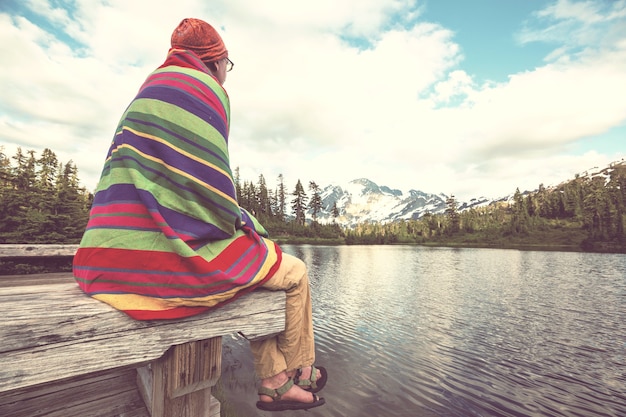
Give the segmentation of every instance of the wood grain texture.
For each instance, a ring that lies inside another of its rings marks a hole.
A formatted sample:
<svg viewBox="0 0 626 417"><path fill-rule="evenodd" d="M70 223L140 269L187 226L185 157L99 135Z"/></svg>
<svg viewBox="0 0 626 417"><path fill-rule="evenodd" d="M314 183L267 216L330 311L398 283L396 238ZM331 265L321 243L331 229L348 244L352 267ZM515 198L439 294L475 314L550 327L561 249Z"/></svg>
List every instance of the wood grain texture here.
<svg viewBox="0 0 626 417"><path fill-rule="evenodd" d="M221 373L221 335L239 333L250 341L270 337L285 329L285 293L258 290L210 312L180 320L136 321L107 305L87 296L79 289L70 272L26 275L0 276L0 303L4 316L0 324L0 416L23 417L47 416L52 417L193 417L197 416L220 417L220 403L210 394ZM0 245L0 258L50 257L73 256L79 245Z"/></svg>
<svg viewBox="0 0 626 417"><path fill-rule="evenodd" d="M73 283L0 288L0 303L4 316L0 324L0 392L61 380L108 369L142 366L159 358L172 346L239 332L249 335L277 334L284 329L285 293L257 290L210 312L180 320L136 321L128 318L125 314L87 296Z"/></svg>
<svg viewBox="0 0 626 417"><path fill-rule="evenodd" d="M8 393L0 393L0 416L23 417L35 417L39 416L54 417L116 416L133 417L150 417L149 413L137 391L134 381L135 371L131 369L96 373L79 377L60 383L55 383L13 391Z"/></svg>
<svg viewBox="0 0 626 417"><path fill-rule="evenodd" d="M71 272L59 272L57 273L27 274L17 275L0 275L0 287L22 286L33 285L55 284L60 283L74 283L75 280Z"/></svg>
<svg viewBox="0 0 626 417"><path fill-rule="evenodd" d="M167 384L167 395L171 398L179 397L196 391L214 386L221 374L222 342L221 337L216 337L211 339L187 343L171 347L156 363L164 363L167 368L166 372Z"/></svg>
<svg viewBox="0 0 626 417"><path fill-rule="evenodd" d="M78 244L69 245L63 244L0 244L0 258L27 257L41 257L64 256L74 256L79 246Z"/></svg>

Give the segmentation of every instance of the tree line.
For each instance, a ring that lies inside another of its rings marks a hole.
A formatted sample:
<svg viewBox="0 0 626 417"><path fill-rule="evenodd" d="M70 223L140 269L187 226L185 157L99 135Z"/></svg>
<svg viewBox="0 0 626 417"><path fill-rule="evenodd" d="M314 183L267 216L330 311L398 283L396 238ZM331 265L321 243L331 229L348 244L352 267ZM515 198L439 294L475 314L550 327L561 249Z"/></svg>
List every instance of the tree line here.
<svg viewBox="0 0 626 417"><path fill-rule="evenodd" d="M340 228L336 221L340 214L337 206L323 207L320 187L310 180L307 194L299 179L290 199L281 174L278 178L276 188L270 188L262 174L257 182L247 181L241 182L237 169L234 174L239 201L263 222L274 237L283 236L334 239L339 243L352 244L420 244L495 247L522 247L544 249L565 249L610 252L626 252L626 236L624 232L626 197L626 163L614 163L596 176L580 176L549 189L540 184L537 190L523 193L516 189L511 200L493 203L486 206L460 210L454 196L447 197L445 213L425 213L421 218L385 223L364 222L352 228ZM323 212L330 213L331 223L321 225L317 216Z"/></svg>
<svg viewBox="0 0 626 417"><path fill-rule="evenodd" d="M611 165L602 175L579 177L555 187L546 188L541 184L536 191L522 193L517 189L511 200L461 211L454 196L447 198L445 213L425 213L421 218L390 223L363 223L349 229L341 227L336 220L341 214L337 206L324 207L319 186L313 180L304 185L299 179L291 192L286 185L283 176L279 175L274 185L269 185L262 174L255 182L240 179L239 168L234 169L235 188L240 205L255 215L275 240L293 242L324 242L342 244L420 244L505 247L570 247L574 250L626 252L626 237L624 231L626 196L626 163ZM0 146L0 243L78 243L84 230L94 194L80 186L77 169L72 161L62 164L50 149L45 149L39 158L33 150L24 152L19 148L14 156L8 158ZM323 213L330 213L331 222L320 223L318 217Z"/></svg>
<svg viewBox="0 0 626 417"><path fill-rule="evenodd" d="M55 153L46 147L39 157L34 150L24 151L19 147L14 156L8 157L0 145L0 243L78 243L84 231L93 199L93 194L81 186L76 165L71 160L64 164L60 163ZM273 235L311 238L315 237L331 239L342 236L342 229L337 225L321 225L315 221L322 209L321 190L313 180L307 186L312 193L310 198L299 179L293 192L288 192L281 174L277 187L273 189L267 186L264 177L260 176L257 184L240 180L238 167L235 171L235 181L237 196L241 205L256 216ZM311 213L313 224L307 221L307 211Z"/></svg>
<svg viewBox="0 0 626 417"><path fill-rule="evenodd" d="M345 235L343 229L334 221L330 224L321 224L318 220L318 216L324 209L321 195L322 189L313 181L309 181L308 185L309 195L299 178L293 191L289 192L284 182L284 177L280 173L274 188L268 185L263 174L259 175L257 182L241 180L238 167L234 171L234 179L237 196L240 205L253 214L268 230L273 238L288 238L292 241L300 239L329 239L341 244ZM330 210L331 214L334 220L340 215L336 203Z"/></svg>
<svg viewBox="0 0 626 417"><path fill-rule="evenodd" d="M8 158L4 152L4 147L0 147L0 243L78 243L84 231L93 197L85 188L80 186L77 167L71 160L66 163L60 163L54 152L45 148L39 157L33 149L26 152L19 148L14 156Z"/></svg>
<svg viewBox="0 0 626 417"><path fill-rule="evenodd" d="M626 236L624 231L626 199L626 162L615 163L597 175L581 177L577 175L574 179L548 189L541 184L536 191L523 193L516 189L510 201L504 201L466 210L459 210L456 199L452 196L447 199L445 212L441 214L427 213L417 220L408 220L385 224L362 224L346 232L346 243L414 243L440 245L504 247L522 247L546 249L566 249L590 251L626 253Z"/></svg>

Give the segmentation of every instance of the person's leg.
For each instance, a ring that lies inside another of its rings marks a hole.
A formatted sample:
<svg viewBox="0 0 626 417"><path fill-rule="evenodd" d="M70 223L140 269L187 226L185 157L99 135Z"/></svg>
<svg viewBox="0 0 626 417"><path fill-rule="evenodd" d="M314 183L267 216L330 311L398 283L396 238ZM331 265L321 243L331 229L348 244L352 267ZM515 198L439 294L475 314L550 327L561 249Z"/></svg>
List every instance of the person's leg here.
<svg viewBox="0 0 626 417"><path fill-rule="evenodd" d="M261 380L261 385L265 387L275 389L287 382L289 378L293 377L297 369L301 368L304 379L311 375L311 366L315 359L315 352L312 319L312 309L308 277L305 264L297 258L283 253L283 258L280 266L272 278L265 283L263 287L272 290L286 290L286 315L285 330L275 337L259 341L250 342L257 374ZM294 385L283 398L306 402L312 402L311 394ZM261 395L261 400L272 401L269 397Z"/></svg>
<svg viewBox="0 0 626 417"><path fill-rule="evenodd" d="M315 361L315 351L312 318L312 308L307 270L303 261L288 254L283 253L283 257L280 267L272 277L262 287L272 290L286 290L286 313L285 330L275 337L256 342L249 343L254 357L256 374L262 379L276 375L283 371L292 371L302 367L310 366Z"/></svg>

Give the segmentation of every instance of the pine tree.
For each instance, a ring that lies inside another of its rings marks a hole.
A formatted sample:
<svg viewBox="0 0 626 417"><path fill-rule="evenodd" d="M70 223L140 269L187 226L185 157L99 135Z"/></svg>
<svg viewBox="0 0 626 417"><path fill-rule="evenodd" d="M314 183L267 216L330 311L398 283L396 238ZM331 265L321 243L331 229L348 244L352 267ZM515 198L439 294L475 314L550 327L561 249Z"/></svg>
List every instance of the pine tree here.
<svg viewBox="0 0 626 417"><path fill-rule="evenodd" d="M278 210L278 203L276 195L276 192L268 189L268 200L269 204L270 216L272 219L276 219L277 214Z"/></svg>
<svg viewBox="0 0 626 417"><path fill-rule="evenodd" d="M4 146L0 145L0 190L11 188L13 187L13 181L14 183L10 159L5 155L4 150Z"/></svg>
<svg viewBox="0 0 626 417"><path fill-rule="evenodd" d="M340 214L340 213L335 200L331 213L333 218L333 222L336 223L336 219L338 218Z"/></svg>
<svg viewBox="0 0 626 417"><path fill-rule="evenodd" d="M11 161L4 153L4 146L0 146L0 235L7 231L12 230L14 223L15 197L14 199L15 187L14 173L11 165ZM2 238L0 242L5 241Z"/></svg>
<svg viewBox="0 0 626 417"><path fill-rule="evenodd" d="M240 172L239 167L236 167L234 173L234 179L233 177L236 194L237 201L241 204L242 194L241 183Z"/></svg>
<svg viewBox="0 0 626 417"><path fill-rule="evenodd" d="M36 208L39 204L41 200L41 196L36 192L36 164L35 151L29 150L25 156L22 149L18 147L16 154L13 158L16 162L16 166L14 170L14 187L11 193L11 197L9 203L9 214L6 219L5 228L6 235L9 241L16 243L25 242L40 242L41 230L41 226L46 220Z"/></svg>
<svg viewBox="0 0 626 417"><path fill-rule="evenodd" d="M258 185L256 191L256 198L259 210L260 219L265 220L271 215L271 210L268 191L265 179L261 173L258 180Z"/></svg>
<svg viewBox="0 0 626 417"><path fill-rule="evenodd" d="M526 202L518 187L515 192L513 197L512 214L510 224L510 232L514 234L524 234L528 233L529 225L529 218L528 211L526 206Z"/></svg>
<svg viewBox="0 0 626 417"><path fill-rule="evenodd" d="M626 211L626 174L625 170L614 169L610 175L610 180L607 186L615 207L616 212L615 219L616 224L615 231L617 241L624 245L626 242L626 237L624 224Z"/></svg>
<svg viewBox="0 0 626 417"><path fill-rule="evenodd" d="M87 192L79 187L78 171L76 166L71 160L62 167L56 182L56 205L53 219L58 239L69 241L78 241L82 235L84 227L87 222L88 212L85 208L86 204L85 197Z"/></svg>
<svg viewBox="0 0 626 417"><path fill-rule="evenodd" d="M448 229L447 231L451 234L457 233L460 229L460 221L459 214L457 210L457 203L453 194L452 196L448 197L446 201L446 205L445 214L448 221Z"/></svg>
<svg viewBox="0 0 626 417"><path fill-rule="evenodd" d="M320 189L318 185L313 181L309 181L309 189L312 193L312 195L308 206L311 211L313 221L316 222L318 213L320 213L322 206L322 200L320 194Z"/></svg>
<svg viewBox="0 0 626 417"><path fill-rule="evenodd" d="M307 206L307 202L308 198L302 185L300 180L298 180L294 191L292 194L294 197L292 201L292 211L295 217L295 222L297 225L304 226L306 221L305 210Z"/></svg>
<svg viewBox="0 0 626 417"><path fill-rule="evenodd" d="M38 189L38 193L44 197L39 202L39 209L48 213L51 213L53 209L55 193L55 184L59 169L59 165L57 157L50 149L46 148L43 152L41 157L37 161L39 170L36 182L36 188Z"/></svg>
<svg viewBox="0 0 626 417"><path fill-rule="evenodd" d="M284 184L284 179L282 174L279 174L278 179L278 184L276 193L277 209L275 214L278 220L282 222L285 221L286 213L286 188Z"/></svg>
<svg viewBox="0 0 626 417"><path fill-rule="evenodd" d="M244 181L243 186L241 193L241 197L240 204L243 208L247 209L250 213L256 216L259 211L259 206L257 198L257 193L255 185L249 181Z"/></svg>

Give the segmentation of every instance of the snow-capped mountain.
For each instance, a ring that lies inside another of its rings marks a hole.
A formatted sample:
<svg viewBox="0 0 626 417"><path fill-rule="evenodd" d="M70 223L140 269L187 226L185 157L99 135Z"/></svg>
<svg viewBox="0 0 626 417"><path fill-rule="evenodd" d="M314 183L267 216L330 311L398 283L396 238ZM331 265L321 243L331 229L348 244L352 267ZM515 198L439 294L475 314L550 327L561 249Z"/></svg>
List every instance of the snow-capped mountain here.
<svg viewBox="0 0 626 417"><path fill-rule="evenodd" d="M353 180L344 185L330 185L323 188L320 194L322 201L322 212L318 213L317 220L321 223L329 223L334 221L343 226L353 226L359 223L370 222L386 223L401 220L418 219L427 212L434 214L443 213L446 208L446 201L448 197L444 194L431 194L416 190L411 190L405 193L400 190L378 185L368 179L362 178ZM492 202L484 197L466 202L457 202L457 207L461 210ZM338 210L339 216L334 220L332 213L335 203Z"/></svg>
<svg viewBox="0 0 626 417"><path fill-rule="evenodd" d="M387 223L402 220L418 219L426 213L441 214L445 212L448 196L444 194L432 194L412 189L405 193L400 190L378 185L368 179L362 178L353 180L344 185L329 185L323 188L320 194L322 201L322 211L317 216L317 220L321 223L331 223L335 221L342 226L348 227L367 222ZM595 167L576 175L582 178L590 178L603 177L607 182L613 170L626 170L626 161L622 160L614 162L603 168ZM510 203L513 198L513 193L502 198L492 199L484 197L474 198L467 201L456 200L457 209L461 211L494 203ZM335 203L339 214L337 218L333 218L333 208ZM522 196L538 190L522 191ZM312 212L308 209L307 220L311 220ZM549 186L545 189L557 189L559 186Z"/></svg>
<svg viewBox="0 0 626 417"><path fill-rule="evenodd" d="M448 196L444 194L431 194L416 190L411 190L405 193L400 190L378 185L368 179L363 178L354 180L344 185L330 185L323 188L320 194L322 201L322 212L318 213L317 220L321 223L330 223L334 221L343 226L350 227L360 223L370 222L387 223L399 220L418 219L428 212L432 214L440 214L445 212ZM602 177L607 181L614 170L626 170L626 161L622 160L614 162L603 168L595 167L576 176L588 179ZM512 202L513 194L497 199L490 199L485 197L475 198L465 202L456 200L457 209L461 211L480 206L486 206L493 203ZM332 214L335 203L339 214L335 220ZM538 190L523 191L522 196L531 193ZM559 186L548 186L547 189L555 189ZM307 214L307 218L311 220L311 210Z"/></svg>

